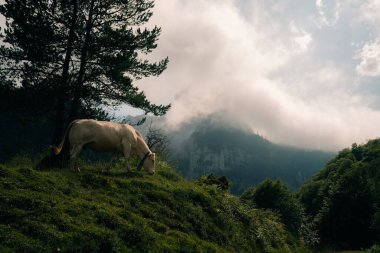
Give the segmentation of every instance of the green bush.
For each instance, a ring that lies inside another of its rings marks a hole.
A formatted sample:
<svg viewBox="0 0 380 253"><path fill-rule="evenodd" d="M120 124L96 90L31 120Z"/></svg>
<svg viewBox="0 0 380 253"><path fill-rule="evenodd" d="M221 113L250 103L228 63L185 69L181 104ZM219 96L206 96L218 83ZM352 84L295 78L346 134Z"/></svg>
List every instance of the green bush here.
<svg viewBox="0 0 380 253"><path fill-rule="evenodd" d="M242 194L241 199L253 207L261 208L265 209L269 209L279 214L281 220L290 231L295 235L299 235L300 229L302 224L303 216L303 211L301 205L296 198L284 184L278 180L274 181L267 179L259 184L257 188L249 188L246 192Z"/></svg>
<svg viewBox="0 0 380 253"><path fill-rule="evenodd" d="M380 253L380 246L377 244L374 245L370 248L368 252L371 253Z"/></svg>
<svg viewBox="0 0 380 253"><path fill-rule="evenodd" d="M210 174L210 175L202 177L197 180L196 179L196 183L202 185L202 184L207 185L213 185L219 189L222 190L227 190L229 189L231 184L225 176L215 176L212 174Z"/></svg>

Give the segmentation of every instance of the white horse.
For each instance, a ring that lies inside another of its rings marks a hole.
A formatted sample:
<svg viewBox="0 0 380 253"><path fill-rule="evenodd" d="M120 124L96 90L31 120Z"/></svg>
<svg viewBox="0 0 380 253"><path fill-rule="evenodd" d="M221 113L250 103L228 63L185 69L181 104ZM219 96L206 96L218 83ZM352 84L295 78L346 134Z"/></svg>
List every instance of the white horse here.
<svg viewBox="0 0 380 253"><path fill-rule="evenodd" d="M127 124L103 121L98 121L90 119L80 119L70 123L61 142L58 146L52 146L53 151L57 156L61 151L63 146L67 135L68 135L70 146L70 168L74 169L77 157L83 148L88 148L95 151L104 152L110 152L114 154L112 160L118 155L122 155L127 159L133 154L138 156L141 160L138 166L139 171L143 166L149 174L153 175L155 172L155 154L152 153L142 136L135 128ZM127 161L127 169L130 170L130 166Z"/></svg>

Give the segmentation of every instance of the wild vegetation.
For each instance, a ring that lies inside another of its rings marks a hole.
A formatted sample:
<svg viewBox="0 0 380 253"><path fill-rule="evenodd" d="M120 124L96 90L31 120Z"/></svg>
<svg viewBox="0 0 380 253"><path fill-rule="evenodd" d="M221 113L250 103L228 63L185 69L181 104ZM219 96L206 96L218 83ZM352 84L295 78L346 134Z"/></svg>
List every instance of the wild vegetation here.
<svg viewBox="0 0 380 253"><path fill-rule="evenodd" d="M20 156L5 164L0 164L0 252L155 252L307 252L303 244L283 226L276 214L270 211L253 208L245 204L239 199L209 182L189 182L180 177L165 162L158 162L156 175L150 176L143 172L126 172L121 161L116 165L108 175L101 172L102 164L82 164L82 173L62 169L34 170L29 158Z"/></svg>
<svg viewBox="0 0 380 253"><path fill-rule="evenodd" d="M300 235L302 222L303 222L303 211L301 205L293 193L289 191L285 184L278 180L274 181L266 179L256 187L252 187L242 194L241 199L251 206L264 209L268 209L279 213L282 222L286 227L290 231L294 234L298 236Z"/></svg>
<svg viewBox="0 0 380 253"><path fill-rule="evenodd" d="M310 217L315 224L321 241L321 245L339 249L354 249L367 248L373 244L380 242L380 139L376 139L370 141L364 145L353 144L351 148L344 149L333 159L329 162L325 168L318 173L303 186L299 192L299 198L305 209L306 214Z"/></svg>

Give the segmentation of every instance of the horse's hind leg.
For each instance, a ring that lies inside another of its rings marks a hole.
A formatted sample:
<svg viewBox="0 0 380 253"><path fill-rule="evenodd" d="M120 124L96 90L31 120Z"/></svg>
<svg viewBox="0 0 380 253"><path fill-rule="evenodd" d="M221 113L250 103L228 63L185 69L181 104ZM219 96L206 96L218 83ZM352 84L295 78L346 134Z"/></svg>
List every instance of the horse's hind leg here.
<svg viewBox="0 0 380 253"><path fill-rule="evenodd" d="M75 166L79 173L80 172L79 165L78 167L77 161L77 157L81 151L83 146L84 145L72 145L70 151L70 168L71 170L75 170Z"/></svg>

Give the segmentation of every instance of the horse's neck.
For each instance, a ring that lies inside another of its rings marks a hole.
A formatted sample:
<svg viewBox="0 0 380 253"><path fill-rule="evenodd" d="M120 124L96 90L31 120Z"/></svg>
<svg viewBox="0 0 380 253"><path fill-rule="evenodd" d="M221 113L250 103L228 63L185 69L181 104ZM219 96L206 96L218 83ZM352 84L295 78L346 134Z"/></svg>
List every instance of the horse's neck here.
<svg viewBox="0 0 380 253"><path fill-rule="evenodd" d="M146 143L145 142L141 137L138 137L137 140L137 146L136 148L138 153L137 154L140 158L144 157L146 153L150 152L150 150Z"/></svg>

